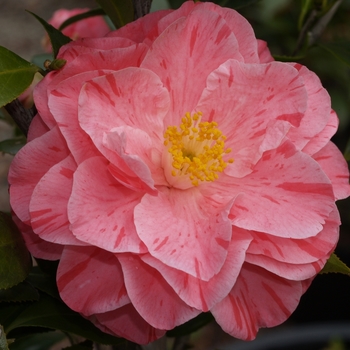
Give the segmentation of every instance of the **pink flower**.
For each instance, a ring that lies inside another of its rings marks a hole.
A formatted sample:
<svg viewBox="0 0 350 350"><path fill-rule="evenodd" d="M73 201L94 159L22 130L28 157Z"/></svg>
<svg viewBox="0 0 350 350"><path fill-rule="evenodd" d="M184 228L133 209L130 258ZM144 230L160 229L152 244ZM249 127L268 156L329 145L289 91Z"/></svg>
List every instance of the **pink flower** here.
<svg viewBox="0 0 350 350"><path fill-rule="evenodd" d="M62 48L58 57L68 61L62 70L48 74L37 86L34 97L38 112L30 128L28 144L18 153L12 164L9 176L11 202L29 249L36 258L59 260L57 279L60 295L67 305L88 318L103 331L141 343L152 342L169 330L195 317L200 313L210 311L224 331L240 339L253 339L259 328L276 326L288 318L315 276L322 268L337 244L340 221L335 201L349 195L348 170L342 155L330 140L337 128L338 120L331 108L329 96L314 73L299 64L274 62L264 42L256 39L250 24L236 12L213 4L188 1L178 10L155 12L101 38L76 40Z"/></svg>
<svg viewBox="0 0 350 350"><path fill-rule="evenodd" d="M89 37L94 38L101 37L107 34L111 30L102 16L94 16L76 22L66 27L62 30L63 34L64 34L74 40L81 38ZM86 12L90 10L89 8L77 8L72 10L64 9L60 9L54 12L53 17L47 22L58 29L65 21L72 17ZM43 40L43 46L47 52L51 52L51 43L47 35Z"/></svg>

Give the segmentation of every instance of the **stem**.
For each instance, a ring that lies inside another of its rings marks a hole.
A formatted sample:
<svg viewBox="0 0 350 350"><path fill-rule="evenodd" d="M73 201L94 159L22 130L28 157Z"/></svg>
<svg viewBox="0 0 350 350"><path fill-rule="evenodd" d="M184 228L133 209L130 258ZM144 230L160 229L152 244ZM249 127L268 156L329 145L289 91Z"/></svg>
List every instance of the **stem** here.
<svg viewBox="0 0 350 350"><path fill-rule="evenodd" d="M138 18L142 17L150 12L150 11L152 0L132 0L134 8L134 20L138 19Z"/></svg>
<svg viewBox="0 0 350 350"><path fill-rule="evenodd" d="M13 119L25 136L27 136L30 124L37 111L34 105L31 109L25 109L18 99L13 100L13 101L6 105L4 107Z"/></svg>

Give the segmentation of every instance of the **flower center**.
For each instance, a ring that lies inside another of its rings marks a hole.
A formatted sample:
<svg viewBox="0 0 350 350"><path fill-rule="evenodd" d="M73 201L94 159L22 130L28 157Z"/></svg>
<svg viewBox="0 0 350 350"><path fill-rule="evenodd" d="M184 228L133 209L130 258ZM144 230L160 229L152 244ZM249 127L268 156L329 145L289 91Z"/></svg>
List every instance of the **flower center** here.
<svg viewBox="0 0 350 350"><path fill-rule="evenodd" d="M224 160L223 157L232 151L230 148L225 148L225 142L226 138L218 128L217 122L201 122L202 116L201 112L194 113L192 116L187 112L183 118L179 128L176 126L169 126L166 130L164 136L164 145L168 147L168 152L171 156L171 166L172 164L171 175L174 177L188 178L191 185L196 186L205 181L215 181L218 177L218 173L221 173L229 163L233 163L233 159ZM190 186L183 185L175 187L187 188Z"/></svg>

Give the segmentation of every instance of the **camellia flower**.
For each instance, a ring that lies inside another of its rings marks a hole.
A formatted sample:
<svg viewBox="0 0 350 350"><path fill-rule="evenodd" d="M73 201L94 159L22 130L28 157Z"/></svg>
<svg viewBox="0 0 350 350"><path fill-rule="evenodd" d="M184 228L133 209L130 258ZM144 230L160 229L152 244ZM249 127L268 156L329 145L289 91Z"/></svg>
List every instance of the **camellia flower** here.
<svg viewBox="0 0 350 350"><path fill-rule="evenodd" d="M73 40L76 40L80 38L90 37L95 38L103 36L107 34L111 30L102 16L93 16L76 22L69 25L62 30L63 34L69 37ZM68 19L75 16L86 12L90 10L89 8L76 8L71 10L67 9L60 9L54 12L52 18L47 22L53 26L53 27L58 28ZM47 34L43 40L43 46L47 52L51 52L51 44Z"/></svg>
<svg viewBox="0 0 350 350"><path fill-rule="evenodd" d="M68 62L61 70L49 73L35 88L34 98L38 112L31 125L27 144L15 157L9 173L11 204L29 249L35 257L58 261L57 282L61 297L68 306L83 315L104 331L140 343L148 343L203 312L210 311L225 332L242 339L253 339L260 327L272 327L285 321L295 309L301 297L336 247L340 222L335 200L349 196L348 169L342 155L330 140L337 128L338 120L331 108L329 97L316 75L300 64L275 62L263 42L255 38L252 28L243 17L233 10L212 4L187 1L180 9L152 13L102 38L78 40L62 47L58 57Z"/></svg>

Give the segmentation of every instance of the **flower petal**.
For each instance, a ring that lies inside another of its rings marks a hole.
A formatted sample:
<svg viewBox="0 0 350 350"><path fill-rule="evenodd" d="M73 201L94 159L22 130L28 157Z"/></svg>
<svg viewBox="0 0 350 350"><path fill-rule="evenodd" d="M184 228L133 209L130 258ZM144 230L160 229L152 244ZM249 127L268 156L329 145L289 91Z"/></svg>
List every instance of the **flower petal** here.
<svg viewBox="0 0 350 350"><path fill-rule="evenodd" d="M217 208L208 204L205 199L196 188L184 191L180 190L162 188L157 197L146 194L135 208L134 218L138 235L147 247L150 254L167 265L182 271L202 280L207 281L220 271L226 259L228 247L232 232L231 224L227 216L232 204L232 200L221 207Z"/></svg>
<svg viewBox="0 0 350 350"><path fill-rule="evenodd" d="M13 160L10 168L8 180L10 185L10 200L12 208L21 221L28 223L30 219L29 208L29 203L34 189L37 183L50 168L54 165L67 157L69 153L65 141L57 127L56 127L39 137L26 144L17 154Z"/></svg>
<svg viewBox="0 0 350 350"><path fill-rule="evenodd" d="M76 164L71 155L52 167L39 181L33 192L30 202L29 207L31 219L31 226L35 233L45 240L53 243L79 245L85 245L85 243L81 242L75 238L71 231L67 213L67 205L71 192L73 181L73 174L76 169Z"/></svg>
<svg viewBox="0 0 350 350"><path fill-rule="evenodd" d="M318 162L330 180L332 184L334 193L336 200L343 199L350 195L349 172L348 165L344 157L336 146L332 142L328 142L321 150L314 154L313 153L313 158Z"/></svg>
<svg viewBox="0 0 350 350"><path fill-rule="evenodd" d="M259 328L264 327L273 327L285 321L296 308L303 292L302 282L289 281L275 275L259 267L246 263L243 267L238 279L234 287L228 296L224 300L213 307L211 311L217 322L221 326L224 331L237 338L245 340L250 340L254 339Z"/></svg>
<svg viewBox="0 0 350 350"><path fill-rule="evenodd" d="M121 264L124 276L125 284L128 294L133 305L139 314L152 326L159 329L171 329L178 325L182 324L187 321L198 315L201 312L185 304L171 287L167 283L159 272L143 262L138 256L129 254L119 255L119 260Z"/></svg>
<svg viewBox="0 0 350 350"><path fill-rule="evenodd" d="M165 29L159 37L155 40L140 67L149 69L157 74L171 95L171 104L170 111L165 120L165 126L178 125L184 114L194 109L205 86L207 75L226 60L232 58L242 61L242 57L239 52L236 38L227 25L225 20L215 13L203 10L191 12L186 18L180 18ZM210 27L208 23L216 23Z"/></svg>
<svg viewBox="0 0 350 350"><path fill-rule="evenodd" d="M57 285L61 296L63 300L70 308L87 316L97 313L101 313L113 310L122 306L130 302L127 295L123 279L123 274L118 260L115 255L95 247L80 247L66 246L63 252L57 271Z"/></svg>
<svg viewBox="0 0 350 350"><path fill-rule="evenodd" d="M234 166L226 167L225 172L236 177L242 177L252 171L252 166L260 159L262 152L266 151L266 144L262 144L267 134L267 126L273 130L268 133L269 137L268 144L269 148L274 148L278 146L291 125L298 127L306 109L307 93L296 69L280 62L272 62L268 64L247 64L232 60L228 60L210 74L207 80L207 85L195 110L202 111L204 116L203 120L214 121L218 123L220 130L224 131L226 138L225 145L232 149L230 155L235 161Z"/></svg>
<svg viewBox="0 0 350 350"><path fill-rule="evenodd" d="M89 318L96 326L104 332L120 336L138 344L147 344L156 340L165 335L166 331L154 328L143 319L135 309L130 303L113 311L95 315Z"/></svg>
<svg viewBox="0 0 350 350"><path fill-rule="evenodd" d="M228 253L227 258L221 270L208 281L203 281L179 270L167 266L148 254L142 255L141 259L161 273L163 277L175 291L180 298L188 305L205 312L210 310L214 305L223 299L227 295L234 285L239 274L244 261L247 248L251 241L251 237L249 232L236 228L232 228L234 229L231 242L228 248Z"/></svg>
<svg viewBox="0 0 350 350"><path fill-rule="evenodd" d="M68 205L68 216L73 234L80 240L111 252L120 252L129 251L139 253L145 251L143 244L137 236L135 227L133 221L133 213L135 205L139 203L140 199L140 193L132 191L119 184L110 174L108 170L108 163L101 157L94 157L86 160L78 166L74 176L72 192Z"/></svg>

